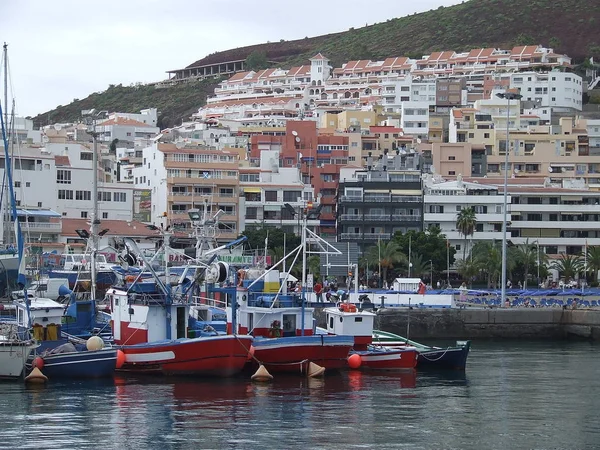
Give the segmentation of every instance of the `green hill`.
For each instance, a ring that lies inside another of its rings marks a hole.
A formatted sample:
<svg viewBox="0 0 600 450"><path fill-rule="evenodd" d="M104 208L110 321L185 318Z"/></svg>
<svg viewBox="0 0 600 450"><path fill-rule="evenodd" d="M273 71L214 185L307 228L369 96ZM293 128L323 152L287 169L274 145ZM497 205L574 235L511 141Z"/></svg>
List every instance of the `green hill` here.
<svg viewBox="0 0 600 450"><path fill-rule="evenodd" d="M248 46L215 53L195 62L189 66L243 59L254 52L266 55L271 64L283 67L307 63L308 58L319 52L329 57L334 68L351 59L382 59L389 56L401 56L420 57L433 51L448 50L464 51L480 47L511 48L516 45L537 44L553 47L555 51L568 54L578 63L590 56L600 57L600 3L596 0L472 0L450 7L445 7L339 33L296 40ZM92 107L114 111L133 112L149 107L157 107L161 113L159 119L161 127L169 126L187 117L205 102L206 96L211 94L216 84L214 80L157 89L153 86L129 87L115 86L100 94L94 94L84 99L42 114L36 117L36 125L78 119L81 110Z"/></svg>

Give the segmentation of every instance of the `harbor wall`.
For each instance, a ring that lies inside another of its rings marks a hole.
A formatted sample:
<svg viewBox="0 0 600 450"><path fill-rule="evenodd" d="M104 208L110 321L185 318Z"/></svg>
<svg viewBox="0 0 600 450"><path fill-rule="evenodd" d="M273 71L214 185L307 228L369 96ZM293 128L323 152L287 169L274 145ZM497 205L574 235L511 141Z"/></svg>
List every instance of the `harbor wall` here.
<svg viewBox="0 0 600 450"><path fill-rule="evenodd" d="M542 339L563 339L571 337L577 337L595 340L600 340L600 310L574 310L558 308L534 308L454 309L425 309L386 308L378 310L374 328L405 336L407 331L407 326L410 319L410 337L416 339L439 338L465 339L484 338L519 338ZM322 311L315 311L319 326L324 326L325 318Z"/></svg>

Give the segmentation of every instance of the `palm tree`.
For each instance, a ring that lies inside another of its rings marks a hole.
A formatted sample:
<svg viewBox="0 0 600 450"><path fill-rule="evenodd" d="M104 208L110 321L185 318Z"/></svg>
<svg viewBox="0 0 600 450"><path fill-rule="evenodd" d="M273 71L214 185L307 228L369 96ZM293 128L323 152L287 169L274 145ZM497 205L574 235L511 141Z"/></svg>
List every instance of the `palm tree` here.
<svg viewBox="0 0 600 450"><path fill-rule="evenodd" d="M559 272L559 275L565 277L565 282L567 283L579 273L583 270L583 263L580 256L574 255L569 255L564 253L559 255L559 259L554 261L551 267Z"/></svg>
<svg viewBox="0 0 600 450"><path fill-rule="evenodd" d="M529 239L527 239L525 243L521 244L514 248L514 255L517 262L522 264L524 269L524 278L523 289L527 289L527 284L529 272L530 268L535 266L537 262L538 255L536 246L529 244Z"/></svg>
<svg viewBox="0 0 600 450"><path fill-rule="evenodd" d="M600 269L600 247L595 246L593 247L589 247L587 251L587 271L593 271L593 278L594 282L598 283L598 272Z"/></svg>
<svg viewBox="0 0 600 450"><path fill-rule="evenodd" d="M474 234L475 229L477 221L475 212L472 207L463 208L457 215L456 227L460 234L464 236L465 240L465 244L463 250L463 261L466 257L467 239Z"/></svg>
<svg viewBox="0 0 600 450"><path fill-rule="evenodd" d="M370 266L375 267L381 266L382 273L379 277L383 276L383 280L387 280L387 273L388 269L393 269L395 265L402 263L406 263L407 259L405 255L400 251L400 247L396 241L391 241L387 242L379 241L377 245L370 247L365 254L365 258Z"/></svg>
<svg viewBox="0 0 600 450"><path fill-rule="evenodd" d="M418 276L422 278L424 276L429 277L431 269L430 262L428 261L424 261L421 255L417 253L413 253L411 256L410 264L412 264L411 273L413 275Z"/></svg>
<svg viewBox="0 0 600 450"><path fill-rule="evenodd" d="M472 279L479 273L480 269L476 261L470 258L466 258L457 262L457 269L458 273L462 276L465 281L466 279L471 287L472 284Z"/></svg>
<svg viewBox="0 0 600 450"><path fill-rule="evenodd" d="M502 270L502 249L501 242L478 241L474 246L472 250L472 256L473 262L481 273L486 276L487 286L489 289L493 285L497 285L501 278ZM512 249L508 248L509 252L507 256L507 273L511 272L515 263L515 259L512 255Z"/></svg>

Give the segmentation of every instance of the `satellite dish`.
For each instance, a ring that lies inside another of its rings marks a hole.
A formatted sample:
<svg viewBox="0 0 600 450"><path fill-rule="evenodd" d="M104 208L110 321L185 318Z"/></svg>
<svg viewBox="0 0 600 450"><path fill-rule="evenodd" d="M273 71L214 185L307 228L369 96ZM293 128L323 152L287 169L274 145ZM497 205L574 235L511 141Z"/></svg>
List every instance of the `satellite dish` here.
<svg viewBox="0 0 600 450"><path fill-rule="evenodd" d="M185 147L185 143L181 141L179 141L175 143L175 145L177 149L181 149Z"/></svg>
<svg viewBox="0 0 600 450"><path fill-rule="evenodd" d="M418 137L416 142L419 144L421 144L422 140L419 138Z"/></svg>
<svg viewBox="0 0 600 450"><path fill-rule="evenodd" d="M561 172L564 172L562 173L566 172L566 168L564 167L562 167L561 170Z"/></svg>
<svg viewBox="0 0 600 450"><path fill-rule="evenodd" d="M553 171L552 167L549 167L548 170L548 172L552 173Z"/></svg>
<svg viewBox="0 0 600 450"><path fill-rule="evenodd" d="M401 131L397 134L399 134L399 136L404 136L404 135L403 131Z"/></svg>
<svg viewBox="0 0 600 450"><path fill-rule="evenodd" d="M435 168L432 164L430 167L430 173L435 174Z"/></svg>
<svg viewBox="0 0 600 450"><path fill-rule="evenodd" d="M519 173L519 169L517 168L515 168L514 171L515 174L518 174Z"/></svg>
<svg viewBox="0 0 600 450"><path fill-rule="evenodd" d="M295 140L298 144L301 140L299 137L296 137Z"/></svg>
<svg viewBox="0 0 600 450"><path fill-rule="evenodd" d="M298 136L298 133L295 131L293 131L291 132L293 136Z"/></svg>

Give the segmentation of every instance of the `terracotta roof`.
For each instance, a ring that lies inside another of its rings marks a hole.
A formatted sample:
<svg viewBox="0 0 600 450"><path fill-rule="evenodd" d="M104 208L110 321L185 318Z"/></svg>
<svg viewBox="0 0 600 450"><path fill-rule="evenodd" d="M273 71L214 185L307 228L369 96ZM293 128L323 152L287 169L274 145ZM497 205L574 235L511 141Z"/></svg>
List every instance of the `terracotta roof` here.
<svg viewBox="0 0 600 450"><path fill-rule="evenodd" d="M71 166L70 161L68 156L64 156L58 155L54 157L56 166Z"/></svg>
<svg viewBox="0 0 600 450"><path fill-rule="evenodd" d="M453 117L458 119L463 117L463 113L462 110L458 109L453 109L452 111Z"/></svg>
<svg viewBox="0 0 600 450"><path fill-rule="evenodd" d="M309 59L312 60L327 60L326 56L325 58L319 51L319 53L311 58Z"/></svg>
<svg viewBox="0 0 600 450"><path fill-rule="evenodd" d="M240 72L235 74L226 81L228 83L230 82L243 80L247 75L251 73L250 71L245 71L247 72Z"/></svg>
<svg viewBox="0 0 600 450"><path fill-rule="evenodd" d="M101 126L107 126L114 125L125 126L148 127L152 127L154 126L143 122L123 117L117 116L103 122L98 125Z"/></svg>
<svg viewBox="0 0 600 450"><path fill-rule="evenodd" d="M109 229L105 236L124 236L147 237L159 237L159 232L148 229L144 223L136 221L129 222L124 220L101 220L100 229ZM89 229L88 219L62 218L62 236L78 236L75 230L80 229Z"/></svg>
<svg viewBox="0 0 600 450"><path fill-rule="evenodd" d="M308 65L304 65L297 67L293 67L289 69L288 74L287 72L288 77L305 76L310 74L310 66Z"/></svg>
<svg viewBox="0 0 600 450"><path fill-rule="evenodd" d="M207 104L203 109L209 108L213 108L229 106L244 105L251 105L254 103L261 104L278 104L276 103L286 104L290 101L296 99L301 101L301 97L262 97L260 98L246 99L242 99L224 100L220 102Z"/></svg>

